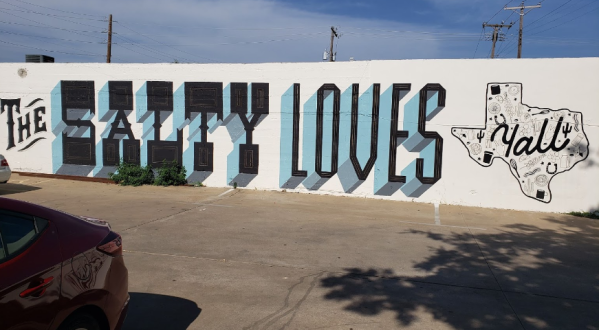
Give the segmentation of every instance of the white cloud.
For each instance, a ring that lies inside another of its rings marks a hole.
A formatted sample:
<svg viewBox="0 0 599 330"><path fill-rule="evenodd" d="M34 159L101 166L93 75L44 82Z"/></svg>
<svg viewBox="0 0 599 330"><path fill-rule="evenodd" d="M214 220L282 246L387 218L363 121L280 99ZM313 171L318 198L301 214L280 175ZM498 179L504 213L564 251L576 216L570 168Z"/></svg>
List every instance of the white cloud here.
<svg viewBox="0 0 599 330"><path fill-rule="evenodd" d="M23 61L24 54L42 53L56 57L57 61L92 61L103 62L106 45L99 43L107 37L99 31L106 30L106 22L72 18L71 17L101 18L56 11L30 5L35 4L63 11L107 16L112 12L115 22L113 28L113 62L171 62L175 59L181 62L209 62L207 58L221 62L271 62L320 61L324 49L329 47L330 25L338 26L342 36L337 42L337 60L348 60L350 56L360 60L377 59L432 58L442 57L440 38L429 34L388 32L384 31L417 31L430 30L426 26L381 20L359 19L329 14L314 13L270 0L234 0L212 1L173 0L168 2L153 0L52 1L30 0L25 3L20 0L6 0L0 7L0 21L34 25L49 24L48 29L0 23L0 40L12 43L71 53L94 53L97 57L88 57L46 52L42 50L21 48L6 44L2 45L1 61ZM37 39L7 32L90 42L86 43L44 38ZM30 10L42 13L69 17L44 16L17 10ZM78 34L50 27L79 31ZM19 7L9 5L7 1Z"/></svg>

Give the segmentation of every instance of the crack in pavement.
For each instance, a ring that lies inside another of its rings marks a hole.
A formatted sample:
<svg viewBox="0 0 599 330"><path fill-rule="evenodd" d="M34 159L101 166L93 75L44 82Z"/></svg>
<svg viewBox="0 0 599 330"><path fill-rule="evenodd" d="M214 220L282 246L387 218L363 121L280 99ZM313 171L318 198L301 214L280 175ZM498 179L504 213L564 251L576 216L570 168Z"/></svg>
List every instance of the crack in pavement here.
<svg viewBox="0 0 599 330"><path fill-rule="evenodd" d="M132 226L120 231L124 232L130 229L138 228L158 221L165 220L169 220L173 218L178 215L195 210L205 206L209 206L213 204L213 203L217 201L225 198L229 198L234 196L239 192L235 190L232 194L222 195L215 196L211 197L199 202L205 202L199 205L198 202L192 203L196 206L189 209L185 209L179 212L160 218L152 220L133 226ZM223 205L214 205L217 206L225 206Z"/></svg>
<svg viewBox="0 0 599 330"><path fill-rule="evenodd" d="M246 327L242 330L258 329L261 324L265 324L261 329L265 330L272 326L289 314L292 313L292 314L288 321L281 326L279 330L285 329L294 319L299 309L318 282L318 279L326 272L322 271L322 272L301 277L299 281L288 288L288 292L284 300L283 306L276 311ZM293 307L289 308L289 301L294 290L302 284L306 278L310 277L314 275L314 277L305 293L297 302Z"/></svg>

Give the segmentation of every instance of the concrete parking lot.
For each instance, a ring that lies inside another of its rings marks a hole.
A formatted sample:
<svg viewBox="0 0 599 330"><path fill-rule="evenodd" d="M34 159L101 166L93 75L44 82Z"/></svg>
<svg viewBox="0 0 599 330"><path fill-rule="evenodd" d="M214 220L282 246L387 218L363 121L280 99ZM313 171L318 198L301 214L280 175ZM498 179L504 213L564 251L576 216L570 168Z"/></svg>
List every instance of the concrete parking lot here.
<svg viewBox="0 0 599 330"><path fill-rule="evenodd" d="M0 196L29 201L77 214L105 219L122 235L130 281L131 305L124 329L405 329L599 329L599 221L558 214L523 212L441 205L436 213L434 205L330 196L205 187L124 187L108 184L14 175L8 184L0 185Z"/></svg>

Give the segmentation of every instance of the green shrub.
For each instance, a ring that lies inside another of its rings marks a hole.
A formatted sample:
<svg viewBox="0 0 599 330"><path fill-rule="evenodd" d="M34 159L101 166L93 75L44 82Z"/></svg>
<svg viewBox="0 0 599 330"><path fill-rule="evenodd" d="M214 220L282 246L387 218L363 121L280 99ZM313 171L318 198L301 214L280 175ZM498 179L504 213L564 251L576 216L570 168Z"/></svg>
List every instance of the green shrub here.
<svg viewBox="0 0 599 330"><path fill-rule="evenodd" d="M128 163L121 161L117 166L115 173L108 173L109 178L115 182L121 185L128 186L139 186L145 184L152 184L154 181L154 174L150 165L143 167L137 164Z"/></svg>
<svg viewBox="0 0 599 330"><path fill-rule="evenodd" d="M573 212L567 213L574 216L589 218L592 219L599 219L599 211L594 211L596 212Z"/></svg>
<svg viewBox="0 0 599 330"><path fill-rule="evenodd" d="M162 165L157 171L157 176L154 182L155 185L169 186L170 185L183 185L187 183L186 176L186 171L185 167L180 165L175 161L169 162L163 161Z"/></svg>

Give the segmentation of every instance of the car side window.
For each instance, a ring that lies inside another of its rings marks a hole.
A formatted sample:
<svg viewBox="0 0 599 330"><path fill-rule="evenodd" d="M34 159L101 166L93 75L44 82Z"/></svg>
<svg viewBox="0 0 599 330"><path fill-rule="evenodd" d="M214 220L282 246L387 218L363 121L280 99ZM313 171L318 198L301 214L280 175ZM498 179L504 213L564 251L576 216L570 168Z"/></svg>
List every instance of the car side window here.
<svg viewBox="0 0 599 330"><path fill-rule="evenodd" d="M48 222L45 220L26 215L5 211L0 211L0 262L5 261L25 251L27 247L35 241L39 235L47 226Z"/></svg>

